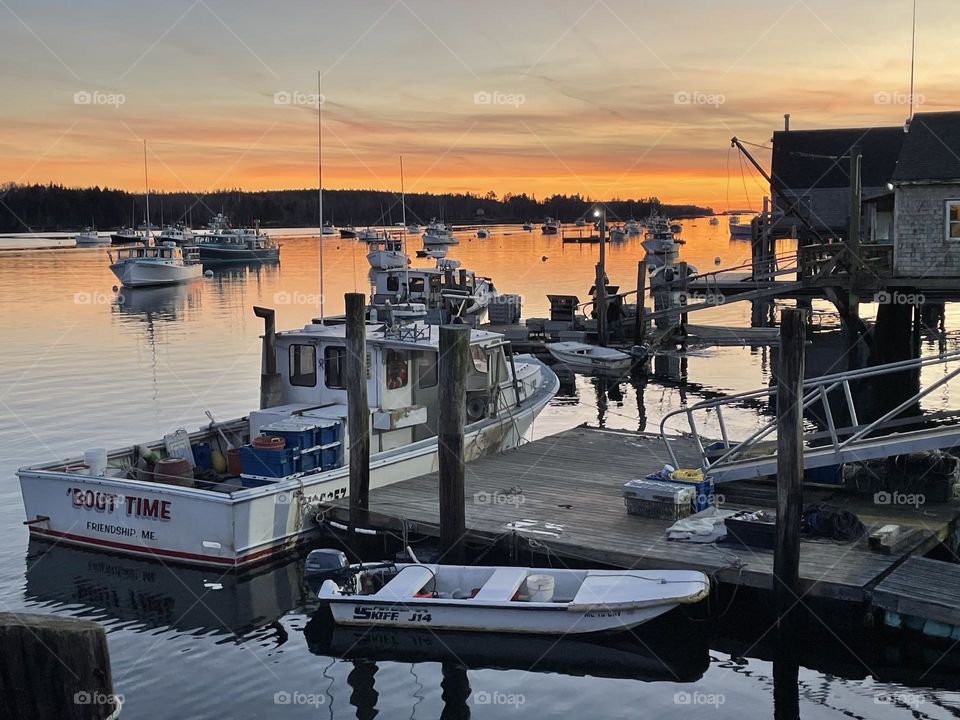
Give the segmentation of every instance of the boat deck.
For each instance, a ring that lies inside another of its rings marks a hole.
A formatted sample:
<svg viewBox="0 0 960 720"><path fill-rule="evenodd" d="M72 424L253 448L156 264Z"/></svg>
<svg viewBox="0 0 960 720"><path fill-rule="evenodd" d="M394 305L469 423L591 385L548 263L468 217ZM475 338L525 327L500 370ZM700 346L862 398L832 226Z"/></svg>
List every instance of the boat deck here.
<svg viewBox="0 0 960 720"><path fill-rule="evenodd" d="M720 544L697 544L666 540L664 531L672 522L627 515L621 493L622 483L659 470L669 459L660 437L578 427L528 444L514 450L477 460L466 465L465 492L468 541L482 545L509 544L514 536L524 544L573 566L596 563L628 568L692 569L710 573L721 582L767 589L772 587L773 551ZM800 576L806 595L861 603L876 586L910 555L927 551L947 536L960 510L956 505L896 506L874 504L872 497L858 497L831 486L807 486L804 502L827 502L856 512L869 531L890 522L917 529L910 541L891 555L870 550L866 535L856 543L804 540L801 547ZM368 527L438 536L439 532L438 479L436 472L371 491ZM777 491L771 482L755 481L723 485L724 508L775 507ZM697 455L692 441L680 440L674 445L681 465L695 467ZM348 515L344 502L328 506L329 518L344 521Z"/></svg>
<svg viewBox="0 0 960 720"><path fill-rule="evenodd" d="M960 565L926 558L910 557L878 585L873 594L873 606L903 615L960 627Z"/></svg>

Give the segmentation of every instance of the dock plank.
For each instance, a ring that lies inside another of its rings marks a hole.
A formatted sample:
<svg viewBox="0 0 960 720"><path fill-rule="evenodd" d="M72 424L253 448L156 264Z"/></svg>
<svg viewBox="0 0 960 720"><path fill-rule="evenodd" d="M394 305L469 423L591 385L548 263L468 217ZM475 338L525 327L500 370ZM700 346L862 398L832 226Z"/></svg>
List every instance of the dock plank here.
<svg viewBox="0 0 960 720"><path fill-rule="evenodd" d="M621 493L623 483L658 470L671 459L659 436L580 427L532 442L507 452L479 459L466 465L466 525L470 541L491 544L515 534L539 550L569 564L599 563L627 568L665 568L702 570L723 582L768 589L772 586L773 551L668 541L664 532L672 522L627 515ZM806 540L801 544L800 572L802 589L811 596L863 602L869 591L912 552L923 551L945 535L957 512L952 506L909 508L875 505L871 500L820 487L810 492L809 499L834 504L857 513L869 530L892 522L921 529L914 544L897 554L887 555L870 550L866 536L853 544ZM380 523L427 535L439 535L438 475L434 473L373 490L369 509ZM681 466L696 467L699 456L692 441L679 438L671 441ZM759 507L772 485L762 486L756 503L749 503L749 482L735 492L736 501L724 507ZM339 502L327 508L337 520L346 516L345 503Z"/></svg>
<svg viewBox="0 0 960 720"><path fill-rule="evenodd" d="M960 565L921 557L912 557L907 559L887 577L878 584L873 592L872 605L881 609L953 625L960 625Z"/></svg>

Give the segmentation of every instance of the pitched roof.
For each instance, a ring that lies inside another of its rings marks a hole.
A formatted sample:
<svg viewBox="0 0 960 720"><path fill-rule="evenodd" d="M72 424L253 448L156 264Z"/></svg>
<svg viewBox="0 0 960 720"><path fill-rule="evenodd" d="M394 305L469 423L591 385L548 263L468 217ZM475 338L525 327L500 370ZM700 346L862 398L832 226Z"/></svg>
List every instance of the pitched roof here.
<svg viewBox="0 0 960 720"><path fill-rule="evenodd" d="M863 187L884 187L893 175L905 136L902 127L879 127L840 129L776 131L773 136L772 173L774 179L788 189L799 190L814 188L849 188L849 162L847 158L833 159L824 156L838 157L849 154L851 147L859 144L862 154L861 178Z"/></svg>
<svg viewBox="0 0 960 720"><path fill-rule="evenodd" d="M960 180L960 112L917 113L910 124L909 131L904 136L904 144L892 179L895 183L904 182Z"/></svg>

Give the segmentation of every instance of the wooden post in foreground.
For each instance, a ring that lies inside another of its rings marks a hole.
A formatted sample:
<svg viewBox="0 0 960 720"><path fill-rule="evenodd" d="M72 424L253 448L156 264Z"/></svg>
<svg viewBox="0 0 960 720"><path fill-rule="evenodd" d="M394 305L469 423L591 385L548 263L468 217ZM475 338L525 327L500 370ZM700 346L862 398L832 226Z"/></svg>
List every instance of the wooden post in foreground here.
<svg viewBox="0 0 960 720"><path fill-rule="evenodd" d="M637 300L634 334L634 344L639 346L642 342L645 334L645 319L644 315L645 311L646 273L645 261L639 260L638 266L636 296Z"/></svg>
<svg viewBox="0 0 960 720"><path fill-rule="evenodd" d="M777 391L778 438L777 443L777 536L774 557L773 590L779 628L783 627L785 618L799 596L799 573L800 527L803 498L803 474L802 407L804 367L805 313L797 309L784 309L781 314L780 335L781 339Z"/></svg>
<svg viewBox="0 0 960 720"><path fill-rule="evenodd" d="M34 718L38 720L102 720L115 711L117 698L113 694L112 677L105 631L99 623L79 619L35 614L0 613L0 686L0 718Z"/></svg>
<svg viewBox="0 0 960 720"><path fill-rule="evenodd" d="M439 399L438 435L440 540L445 562L456 563L463 561L463 541L465 534L464 445L464 433L466 409L466 385L468 366L470 359L470 328L463 325L446 325L439 329Z"/></svg>
<svg viewBox="0 0 960 720"><path fill-rule="evenodd" d="M369 504L370 415L367 394L365 295L358 293L346 293L345 298L346 324L346 340L345 377L347 389L349 449L349 501L350 513L349 526L351 531L357 527L358 514L367 512Z"/></svg>

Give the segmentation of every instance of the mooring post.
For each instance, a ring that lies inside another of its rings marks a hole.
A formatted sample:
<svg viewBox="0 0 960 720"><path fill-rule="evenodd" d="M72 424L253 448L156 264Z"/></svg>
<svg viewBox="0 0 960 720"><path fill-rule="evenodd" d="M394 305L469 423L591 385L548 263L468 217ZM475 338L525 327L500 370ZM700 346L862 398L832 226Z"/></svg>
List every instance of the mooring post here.
<svg viewBox="0 0 960 720"><path fill-rule="evenodd" d="M602 209L600 219L599 261L596 270L596 294L598 329L598 341L600 346L607 346L607 308L606 285L605 258L606 232L606 209Z"/></svg>
<svg viewBox="0 0 960 720"><path fill-rule="evenodd" d="M637 299L634 334L634 344L638 345L642 344L645 333L645 303L646 281L646 269L644 260L638 262L636 295Z"/></svg>
<svg viewBox="0 0 960 720"><path fill-rule="evenodd" d="M345 298L346 325L345 330L346 339L345 378L347 389L349 452L349 505L350 511L349 526L351 532L356 528L359 514L367 512L369 504L370 413L367 396L367 368L365 311L366 297L359 293L346 293Z"/></svg>
<svg viewBox="0 0 960 720"><path fill-rule="evenodd" d="M774 571L773 590L779 628L783 629L786 617L799 599L799 564L801 516L803 499L803 472L802 407L804 367L805 313L801 310L789 308L781 312L780 339L780 359L777 382L777 536L774 557Z"/></svg>
<svg viewBox="0 0 960 720"><path fill-rule="evenodd" d="M113 694L112 677L105 630L99 623L72 618L33 614L0 613L0 654L4 658L0 668L0 718L35 718L39 720L104 720L118 709L118 697Z"/></svg>
<svg viewBox="0 0 960 720"><path fill-rule="evenodd" d="M275 332L276 326L274 309L254 306L254 315L264 320L264 332L262 340L261 384L260 401L260 408L264 409L279 404L281 396L281 377L277 371L275 349Z"/></svg>
<svg viewBox="0 0 960 720"><path fill-rule="evenodd" d="M681 306L687 306L689 299L689 270L688 265L684 260L677 264L676 269L680 276L680 288L681 286L680 303ZM679 317L680 326L685 326L688 321L688 313L682 313Z"/></svg>
<svg viewBox="0 0 960 720"><path fill-rule="evenodd" d="M448 325L439 327L439 391L438 438L440 539L445 561L455 563L463 561L463 542L465 534L464 445L464 433L466 409L466 387L468 364L470 360L470 328L464 325Z"/></svg>

